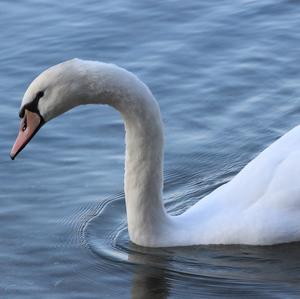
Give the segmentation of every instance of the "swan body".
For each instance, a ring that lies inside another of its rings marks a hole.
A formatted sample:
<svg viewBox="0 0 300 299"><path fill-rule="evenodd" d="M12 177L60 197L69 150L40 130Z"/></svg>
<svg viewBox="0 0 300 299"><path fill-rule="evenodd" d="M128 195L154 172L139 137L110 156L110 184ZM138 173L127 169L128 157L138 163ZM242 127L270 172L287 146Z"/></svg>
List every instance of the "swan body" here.
<svg viewBox="0 0 300 299"><path fill-rule="evenodd" d="M13 159L44 123L76 106L84 104L105 104L110 105L119 111L124 120L126 133L125 178L125 197L130 240L139 245L152 247L197 245L202 244L234 244L267 245L296 241L300 241L300 185L298 181L300 174L300 126L295 128L276 141L240 171L231 181L216 189L182 214L177 216L171 216L165 210L162 198L163 184L163 127L159 107L149 89L133 74L114 65L97 62L74 59L54 66L41 73L31 84L24 95L20 110L21 128L11 154Z"/></svg>

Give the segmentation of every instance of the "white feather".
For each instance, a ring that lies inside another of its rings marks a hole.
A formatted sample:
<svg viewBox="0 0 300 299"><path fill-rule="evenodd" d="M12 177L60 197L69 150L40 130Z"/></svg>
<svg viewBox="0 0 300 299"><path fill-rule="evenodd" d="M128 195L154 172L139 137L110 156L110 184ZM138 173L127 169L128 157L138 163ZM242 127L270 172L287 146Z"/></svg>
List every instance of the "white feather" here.
<svg viewBox="0 0 300 299"><path fill-rule="evenodd" d="M110 64L75 59L55 66L45 71L33 81L24 95L22 106L31 101L39 90L46 92L38 106L43 117L47 121L80 104L108 104L119 110L125 122L126 136L125 185L125 195L130 239L137 244L145 246L182 246L202 244L241 244L264 245L296 241L300 241L300 186L298 182L300 175L300 127L295 128L275 142L252 161L228 183L217 189L179 216L171 216L166 213L162 200L163 178L163 126L158 105L148 88L135 76L126 70Z"/></svg>

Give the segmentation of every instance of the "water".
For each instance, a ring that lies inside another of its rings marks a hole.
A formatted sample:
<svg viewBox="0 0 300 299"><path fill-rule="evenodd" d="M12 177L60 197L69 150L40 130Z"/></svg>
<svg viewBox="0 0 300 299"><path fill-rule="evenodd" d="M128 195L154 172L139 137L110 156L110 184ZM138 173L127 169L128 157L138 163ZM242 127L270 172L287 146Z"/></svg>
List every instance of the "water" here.
<svg viewBox="0 0 300 299"><path fill-rule="evenodd" d="M165 126L166 139L165 156L165 200L168 211L179 214L205 195L232 178L249 161L273 141L300 122L300 31L300 4L296 1L124 1L35 1L6 1L1 2L0 15L0 87L1 91L0 114L1 121L0 176L0 224L1 228L0 257L0 298L69 298L248 298L298 298L300 293L300 244L266 247L230 246L202 246L185 248L147 249L136 246L128 241L123 193L124 134L123 125L118 113L107 107L80 107L47 124L13 163L8 155L18 127L17 113L22 95L33 78L49 66L73 57L111 62L118 64L134 72L150 87L160 104Z"/></svg>

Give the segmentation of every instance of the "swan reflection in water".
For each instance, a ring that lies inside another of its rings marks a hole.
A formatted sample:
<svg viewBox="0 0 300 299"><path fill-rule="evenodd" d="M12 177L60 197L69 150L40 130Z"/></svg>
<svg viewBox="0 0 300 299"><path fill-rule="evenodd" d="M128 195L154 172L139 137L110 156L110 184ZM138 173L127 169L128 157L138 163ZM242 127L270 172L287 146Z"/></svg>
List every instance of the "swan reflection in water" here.
<svg viewBox="0 0 300 299"><path fill-rule="evenodd" d="M169 248L171 250L142 248L130 243L128 261L134 264L131 292L131 299L138 299L143 298L148 299L152 298L167 299L172 292L172 298L185 298L181 296L189 296L186 298L197 298L202 295L206 298L225 295L231 298L240 298L244 296L260 296L268 294L280 294L283 290L292 294L300 293L300 278L299 274L300 262L300 243L288 244L265 247L259 246L199 246L192 248Z"/></svg>
<svg viewBox="0 0 300 299"><path fill-rule="evenodd" d="M155 256L147 254L147 250L143 250L145 255L129 254L128 261L135 264L133 277L132 281L131 296L132 299L141 299L139 298L150 299L155 298L160 299L164 299L168 298L170 287L171 289L171 275L167 271L167 265L168 263L165 257L161 256Z"/></svg>

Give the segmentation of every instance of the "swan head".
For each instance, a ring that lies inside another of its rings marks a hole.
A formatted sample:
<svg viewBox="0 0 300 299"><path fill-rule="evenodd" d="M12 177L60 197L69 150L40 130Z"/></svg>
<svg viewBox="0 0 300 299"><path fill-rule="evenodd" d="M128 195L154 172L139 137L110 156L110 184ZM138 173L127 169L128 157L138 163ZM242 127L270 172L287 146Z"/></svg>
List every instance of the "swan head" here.
<svg viewBox="0 0 300 299"><path fill-rule="evenodd" d="M45 123L55 117L80 104L84 95L82 93L85 76L85 70L83 61L77 59L74 59L58 64L49 68L43 72L36 78L30 84L23 97L19 113L20 119L21 117L19 132L10 154L10 158L14 159L17 155L29 142L32 138Z"/></svg>

